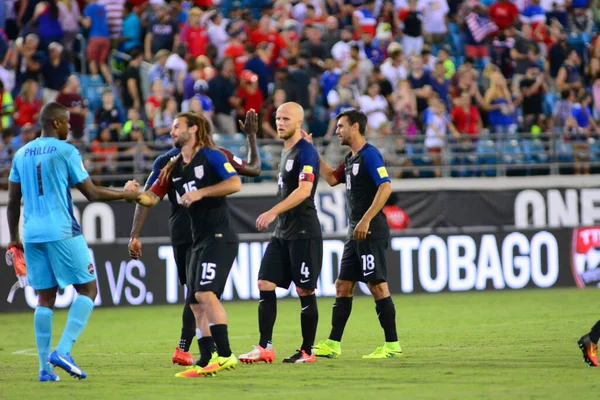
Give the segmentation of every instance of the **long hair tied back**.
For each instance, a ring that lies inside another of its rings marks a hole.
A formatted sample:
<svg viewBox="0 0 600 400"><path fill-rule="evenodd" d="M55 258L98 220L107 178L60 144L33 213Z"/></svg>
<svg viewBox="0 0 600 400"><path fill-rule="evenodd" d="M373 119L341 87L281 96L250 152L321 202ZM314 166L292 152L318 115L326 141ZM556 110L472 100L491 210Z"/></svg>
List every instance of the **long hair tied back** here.
<svg viewBox="0 0 600 400"><path fill-rule="evenodd" d="M196 145L194 150L197 151L202 148L216 148L212 138L211 125L209 121L203 115L190 112L183 112L176 115L175 119L185 118L187 127L189 128L193 126L197 127L196 134ZM172 157L162 170L158 179L162 185L166 185L172 174L174 167L182 156L181 152L178 156Z"/></svg>

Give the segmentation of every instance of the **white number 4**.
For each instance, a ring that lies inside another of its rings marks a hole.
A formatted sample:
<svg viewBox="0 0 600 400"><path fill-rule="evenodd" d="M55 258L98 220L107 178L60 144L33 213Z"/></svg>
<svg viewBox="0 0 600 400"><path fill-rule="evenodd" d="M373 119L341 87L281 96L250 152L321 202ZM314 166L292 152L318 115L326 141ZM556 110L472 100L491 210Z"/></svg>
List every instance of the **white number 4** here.
<svg viewBox="0 0 600 400"><path fill-rule="evenodd" d="M300 272L305 278L309 278L310 274L310 270L309 269L304 262L303 262L301 266Z"/></svg>
<svg viewBox="0 0 600 400"><path fill-rule="evenodd" d="M365 271L369 270L370 271L374 270L375 266L374 260L374 256L371 254L367 254L369 255L362 255L363 270Z"/></svg>
<svg viewBox="0 0 600 400"><path fill-rule="evenodd" d="M215 277L215 272L216 264L212 263L202 263L202 275L201 279L210 281L214 279Z"/></svg>

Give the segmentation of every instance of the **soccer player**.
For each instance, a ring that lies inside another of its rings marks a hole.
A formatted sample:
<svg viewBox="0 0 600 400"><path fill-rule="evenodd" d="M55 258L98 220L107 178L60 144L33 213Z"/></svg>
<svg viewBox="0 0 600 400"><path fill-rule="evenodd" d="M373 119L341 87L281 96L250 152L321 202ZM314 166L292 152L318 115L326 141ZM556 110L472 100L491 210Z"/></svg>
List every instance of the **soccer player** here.
<svg viewBox="0 0 600 400"><path fill-rule="evenodd" d="M9 249L14 246L24 249L29 284L38 292L38 303L34 315L34 325L40 368L39 381L60 381L50 364L63 369L71 375L80 379L86 378L87 374L80 369L71 356L72 347L81 334L91 314L97 293L96 276L86 243L81 233L81 228L74 216L70 188L74 185L89 200L133 200L137 197L139 185L131 181L127 184L131 191L119 191L96 186L89 177L77 148L65 142L70 129L69 113L63 105L52 102L44 106L40 113L41 137L29 143L17 151L14 157L9 178L9 196L7 216L10 233ZM70 308L66 325L56 350L51 353L51 339L54 304L58 287L63 288L72 284L78 293ZM20 208L22 198L24 207L23 245L19 233Z"/></svg>
<svg viewBox="0 0 600 400"><path fill-rule="evenodd" d="M171 135L175 147L181 148L181 153L169 161L150 190L142 193L136 201L139 204L148 207L154 206L173 188L182 205L188 209L191 225L193 244L186 274L190 307L198 320L201 313L206 315L218 354L204 367L196 366L175 375L178 377L196 377L214 374L219 371L237 367L238 361L230 348L225 310L219 300L224 288L231 268L238 251L238 237L229 225L229 210L225 196L237 192L241 189L241 180L223 153L216 148L212 140L210 122L203 116L187 112L178 114L174 120Z"/></svg>
<svg viewBox="0 0 600 400"><path fill-rule="evenodd" d="M280 138L285 139L280 163L278 181L278 197L281 201L271 209L258 217L256 224L257 230L264 230L277 218L277 225L263 257L259 271L258 284L260 295L258 315L259 319L260 340L251 352L241 355L239 360L246 363L271 362L276 358L272 343L272 334L277 312L275 287L288 288L293 280L301 302L301 325L303 341L299 350L292 356L282 361L286 363L312 363L316 361L312 348L315 339L318 320L318 313L316 297L314 292L321 269L323 248L321 229L314 202L314 196L317 186L315 179L319 172L319 157L316 148L301 137L301 128L304 117L304 109L298 103L284 103L276 111L276 127Z"/></svg>
<svg viewBox="0 0 600 400"><path fill-rule="evenodd" d="M210 361L214 344L206 318L200 311L197 322L188 302L188 297L183 309L181 334L179 343L172 358L173 363L185 366L193 365L195 361L189 349L195 333L198 338L198 343L200 350L200 359L195 363L203 368ZM192 243L192 233L188 214L182 206L175 190L172 186L167 194L171 205L171 214L169 218L170 235L179 279L181 285L186 284L186 260L189 260ZM241 130L247 135L249 146L249 162L247 163L225 149L220 148L239 175L255 177L260 175L261 163L256 138L258 127L258 116L253 108L246 113L245 122L239 121ZM129 253L134 260L142 256L142 244L139 238L140 231L147 216L149 208L137 205L135 211L129 246ZM160 172L172 157L179 156L181 148L176 147L155 159L153 169L145 184L144 191L149 190L159 176Z"/></svg>
<svg viewBox="0 0 600 400"><path fill-rule="evenodd" d="M336 298L332 314L332 327L329 339L319 342L314 348L316 356L338 358L341 354L341 340L346 323L351 313L354 288L358 281L366 282L376 302L376 312L385 335L385 344L362 358L396 358L402 355L396 331L395 307L387 285L387 269L385 252L389 244L390 233L386 217L381 211L392 191L391 183L381 155L377 148L367 143L364 135L367 125L367 115L352 108L337 115L337 127L336 132L342 144L349 146L351 150L346 156L343 163L335 170L320 158L321 176L332 186L342 183L346 183L347 204L349 217L349 228L344 247L339 275L336 281Z"/></svg>
<svg viewBox="0 0 600 400"><path fill-rule="evenodd" d="M597 344L600 337L600 319L591 329L591 331L579 339L578 344L583 353L583 357L585 362L590 366L599 366L597 355Z"/></svg>

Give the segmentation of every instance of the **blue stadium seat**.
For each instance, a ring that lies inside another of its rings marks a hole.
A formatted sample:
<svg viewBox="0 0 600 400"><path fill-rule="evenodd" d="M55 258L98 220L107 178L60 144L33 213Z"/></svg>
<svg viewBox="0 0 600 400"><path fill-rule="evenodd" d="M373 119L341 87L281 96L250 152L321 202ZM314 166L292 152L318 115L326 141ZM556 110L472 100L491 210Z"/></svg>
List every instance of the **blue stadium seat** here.
<svg viewBox="0 0 600 400"><path fill-rule="evenodd" d="M477 145L476 152L478 159L478 164L484 166L488 166L482 168L482 172L484 175L489 177L496 176L497 174L496 166L498 162L498 151L495 141L485 139L478 141Z"/></svg>

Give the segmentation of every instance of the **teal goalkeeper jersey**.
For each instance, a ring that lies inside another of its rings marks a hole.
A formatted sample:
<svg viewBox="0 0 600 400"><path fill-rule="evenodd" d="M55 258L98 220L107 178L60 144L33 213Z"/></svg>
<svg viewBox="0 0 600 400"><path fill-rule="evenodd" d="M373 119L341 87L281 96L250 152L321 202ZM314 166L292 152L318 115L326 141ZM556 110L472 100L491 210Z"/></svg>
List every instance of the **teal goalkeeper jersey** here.
<svg viewBox="0 0 600 400"><path fill-rule="evenodd" d="M9 180L20 184L23 197L24 209L23 215L24 221L23 241L29 243L37 243L55 241L73 237L81 234L81 229L73 214L73 202L71 196L70 188L88 178L89 174L84 167L81 156L76 147L56 138L38 138L18 150L13 159Z"/></svg>

